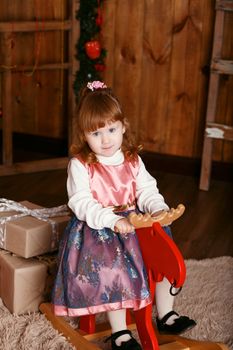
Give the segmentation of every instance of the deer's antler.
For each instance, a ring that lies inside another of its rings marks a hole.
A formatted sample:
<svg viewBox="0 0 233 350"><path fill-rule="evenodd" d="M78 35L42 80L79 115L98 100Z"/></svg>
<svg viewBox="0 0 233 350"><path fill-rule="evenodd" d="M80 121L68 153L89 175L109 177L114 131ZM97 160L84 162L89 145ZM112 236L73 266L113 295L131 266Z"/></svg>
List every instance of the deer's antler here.
<svg viewBox="0 0 233 350"><path fill-rule="evenodd" d="M155 217L153 217L149 214L144 214L146 215L133 213L129 214L128 218L131 224L136 228L144 227L148 227L152 226L154 222L158 222L163 226L169 225L183 214L185 210L185 206L183 204L179 204L176 209L172 208L168 211L165 211Z"/></svg>

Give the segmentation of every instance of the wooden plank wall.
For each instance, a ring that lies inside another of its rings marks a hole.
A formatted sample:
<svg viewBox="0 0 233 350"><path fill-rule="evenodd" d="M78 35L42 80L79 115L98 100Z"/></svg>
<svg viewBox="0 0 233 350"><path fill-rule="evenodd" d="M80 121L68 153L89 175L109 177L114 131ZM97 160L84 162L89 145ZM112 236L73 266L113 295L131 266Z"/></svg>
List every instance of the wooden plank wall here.
<svg viewBox="0 0 233 350"><path fill-rule="evenodd" d="M211 55L212 41L215 10L214 12L215 0L106 0L104 4L104 26L102 34L104 45L108 51L106 64L105 79L108 84L113 87L121 102L126 115L130 120L135 134L139 142L143 144L145 150L165 154L196 158L200 158L202 151L209 75L208 71ZM233 81L231 76L223 76L218 104L218 120L226 124L233 125L233 105L232 101ZM225 141L216 141L214 149L214 159L233 163L233 144ZM223 50L223 56L233 57L233 45L232 36L233 18L231 14L227 19L225 28L226 40Z"/></svg>
<svg viewBox="0 0 233 350"><path fill-rule="evenodd" d="M1 60L0 64L1 72L8 70L17 66L22 70L12 72L12 102L13 130L16 132L49 137L57 137L62 138L67 137L67 119L65 115L67 96L66 97L67 85L64 84L68 77L64 75L68 73L61 69L45 70L38 70L37 66L49 63L56 63L61 64L68 58L65 54L65 37L62 26L60 31L41 31L46 20L64 20L67 16L68 1L64 0L0 0L0 22L9 22L9 30L14 29L14 24L19 21L25 22L35 21L35 25L34 32L24 32L9 33L10 49L10 59L6 56L5 43L5 38L3 34L0 35L0 54ZM25 66L32 66L28 72L21 69ZM2 76L0 73L0 80Z"/></svg>
<svg viewBox="0 0 233 350"><path fill-rule="evenodd" d="M104 21L102 32L103 45L107 49L106 70L103 76L109 86L113 87L121 102L126 115L130 119L135 136L146 150L164 154L197 158L201 156L202 149L208 86L208 66L210 62L214 21L214 0L105 0L103 9ZM38 63L53 62L61 63L65 58L64 37L61 36L61 31L41 33L35 29L37 33L15 33L11 39L11 55L5 51L3 36L0 35L1 72L5 63L9 65L20 64L32 65L32 71L14 73L12 81L13 90L12 107L14 131L50 137L62 138L67 136L66 103L67 99L66 93L65 78L61 70L41 71L36 69ZM37 26L43 26L43 20L66 19L67 0L0 0L0 21L10 21L13 29L15 21L37 20ZM218 121L233 125L233 110L232 101L233 79L225 75L221 81L221 89L218 105ZM216 140L214 148L214 160L233 162L233 144ZM224 56L233 57L232 31L233 19L229 16L225 27L226 41L223 51Z"/></svg>

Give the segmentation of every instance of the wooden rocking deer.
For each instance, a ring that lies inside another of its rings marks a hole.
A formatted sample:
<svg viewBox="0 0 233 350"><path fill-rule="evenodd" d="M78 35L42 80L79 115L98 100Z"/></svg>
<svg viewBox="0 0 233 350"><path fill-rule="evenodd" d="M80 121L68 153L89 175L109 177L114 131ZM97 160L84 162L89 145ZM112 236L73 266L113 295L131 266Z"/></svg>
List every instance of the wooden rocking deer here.
<svg viewBox="0 0 233 350"><path fill-rule="evenodd" d="M166 277L174 288L181 288L185 282L186 270L183 258L179 250L172 239L166 234L162 227L170 224L184 213L185 207L181 204L175 209L172 208L169 212L163 212L155 218L146 213L145 215L132 213L129 217L131 224L135 227L142 253L143 258L148 275L149 288L152 296L154 296L156 283ZM160 335L157 331L152 319L152 303L144 308L134 312L135 323L131 322L131 315L129 311L127 314L127 321L128 327L130 330L137 328L138 333L143 350L175 350L196 349L215 350L228 349L224 344L191 340L180 336L168 335ZM102 350L98 346L91 341L97 338L101 338L111 333L108 324L95 324L95 315L81 316L79 323L79 328L75 329L68 323L64 317L54 315L52 305L48 303L44 303L40 305L40 309L51 322L56 329L60 332L79 350Z"/></svg>

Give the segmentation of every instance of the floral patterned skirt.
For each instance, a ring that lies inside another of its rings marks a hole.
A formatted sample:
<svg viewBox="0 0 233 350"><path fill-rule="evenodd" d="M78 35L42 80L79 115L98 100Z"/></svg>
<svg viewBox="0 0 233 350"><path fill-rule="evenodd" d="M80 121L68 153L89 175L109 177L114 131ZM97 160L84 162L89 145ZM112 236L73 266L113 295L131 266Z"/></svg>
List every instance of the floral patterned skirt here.
<svg viewBox="0 0 233 350"><path fill-rule="evenodd" d="M87 226L86 222L80 221L75 216L69 223L60 244L59 255L59 263L58 270L52 294L52 302L54 306L54 311L56 315L78 316L126 308L132 308L136 310L143 307L151 303L150 293L148 287L146 274L137 238L136 233L120 234L114 232L110 229L105 228L100 230L92 229ZM121 215L125 216L126 212Z"/></svg>

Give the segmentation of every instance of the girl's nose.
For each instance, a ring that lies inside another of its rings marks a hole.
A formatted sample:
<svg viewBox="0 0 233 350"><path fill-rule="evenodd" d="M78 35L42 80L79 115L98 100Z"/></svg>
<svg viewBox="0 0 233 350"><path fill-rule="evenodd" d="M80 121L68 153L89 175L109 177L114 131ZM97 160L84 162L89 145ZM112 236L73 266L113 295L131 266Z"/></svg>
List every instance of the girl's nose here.
<svg viewBox="0 0 233 350"><path fill-rule="evenodd" d="M107 144L109 141L109 136L107 134L103 133L102 136L102 142L103 144Z"/></svg>

